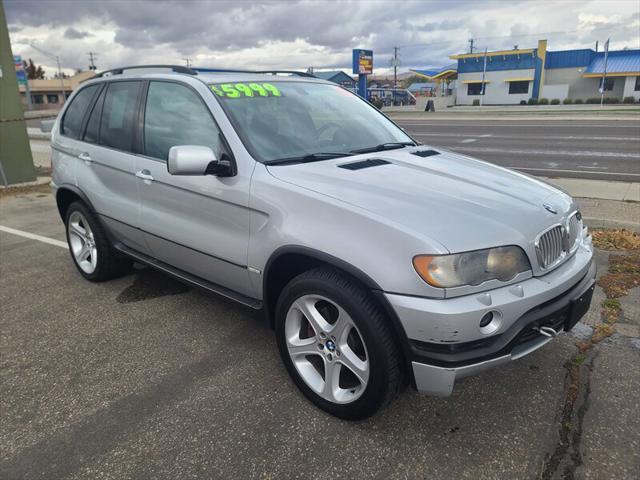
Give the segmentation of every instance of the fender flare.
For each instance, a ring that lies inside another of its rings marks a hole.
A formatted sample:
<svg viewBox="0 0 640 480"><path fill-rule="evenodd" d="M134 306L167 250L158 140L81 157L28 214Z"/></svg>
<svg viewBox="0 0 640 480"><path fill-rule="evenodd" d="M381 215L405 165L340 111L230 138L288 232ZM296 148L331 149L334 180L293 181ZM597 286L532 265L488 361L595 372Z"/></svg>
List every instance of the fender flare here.
<svg viewBox="0 0 640 480"><path fill-rule="evenodd" d="M65 183L57 186L56 195L56 202L59 213L63 221L65 220L63 213L60 207L59 200L60 193L66 190L70 191L79 197L87 206L92 213L97 213L91 202L88 197L80 188L75 185L67 183Z"/></svg>

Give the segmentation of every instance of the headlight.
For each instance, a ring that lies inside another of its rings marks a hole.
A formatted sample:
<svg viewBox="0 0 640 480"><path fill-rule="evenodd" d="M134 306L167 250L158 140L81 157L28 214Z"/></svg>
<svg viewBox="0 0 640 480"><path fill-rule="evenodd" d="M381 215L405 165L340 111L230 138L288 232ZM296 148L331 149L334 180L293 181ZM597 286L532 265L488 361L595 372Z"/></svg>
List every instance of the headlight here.
<svg viewBox="0 0 640 480"><path fill-rule="evenodd" d="M413 260L414 267L423 280L435 287L447 288L468 285L474 286L490 280L497 279L501 281L508 281L514 278L517 274L531 269L530 263L523 250L516 246L501 247L449 255L417 255Z"/></svg>

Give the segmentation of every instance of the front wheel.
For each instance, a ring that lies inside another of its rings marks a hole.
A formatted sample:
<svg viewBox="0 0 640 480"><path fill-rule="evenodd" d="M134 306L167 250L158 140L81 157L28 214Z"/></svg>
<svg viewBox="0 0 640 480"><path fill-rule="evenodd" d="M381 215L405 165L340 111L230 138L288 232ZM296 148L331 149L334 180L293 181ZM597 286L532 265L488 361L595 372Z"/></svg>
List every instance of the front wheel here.
<svg viewBox="0 0 640 480"><path fill-rule="evenodd" d="M341 418L354 420L367 418L391 401L401 387L402 375L400 355L387 319L372 299L370 293L354 279L333 268L319 268L302 274L291 281L282 292L276 311L276 332L280 353L291 377L304 394L316 405L326 411Z"/></svg>

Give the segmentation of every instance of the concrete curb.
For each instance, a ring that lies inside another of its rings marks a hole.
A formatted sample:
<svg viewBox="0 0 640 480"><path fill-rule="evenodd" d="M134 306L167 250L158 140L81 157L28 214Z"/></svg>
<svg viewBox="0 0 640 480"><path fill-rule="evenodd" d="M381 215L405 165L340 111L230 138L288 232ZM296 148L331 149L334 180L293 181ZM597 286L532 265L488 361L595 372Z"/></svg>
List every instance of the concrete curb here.
<svg viewBox="0 0 640 480"><path fill-rule="evenodd" d="M589 217L583 217L585 223L591 230L596 229L623 229L635 232L640 234L640 223L620 221L616 220L605 219Z"/></svg>

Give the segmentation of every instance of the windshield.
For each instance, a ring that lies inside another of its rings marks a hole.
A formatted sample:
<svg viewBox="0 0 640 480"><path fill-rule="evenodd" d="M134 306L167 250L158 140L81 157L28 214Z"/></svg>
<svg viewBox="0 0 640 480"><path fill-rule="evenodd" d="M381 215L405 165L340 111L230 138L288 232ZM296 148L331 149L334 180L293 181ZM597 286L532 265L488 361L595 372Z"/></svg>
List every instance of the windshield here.
<svg viewBox="0 0 640 480"><path fill-rule="evenodd" d="M411 138L374 108L355 95L338 86L318 83L276 81L271 82L220 84L211 84L210 88L217 96L245 145L256 160L269 163L290 159L312 161L354 154L358 151L371 151L415 145Z"/></svg>

